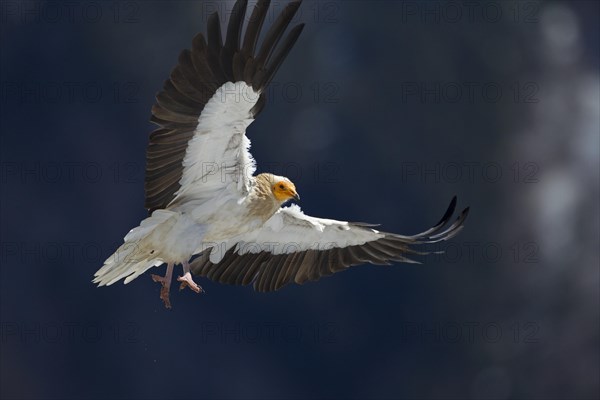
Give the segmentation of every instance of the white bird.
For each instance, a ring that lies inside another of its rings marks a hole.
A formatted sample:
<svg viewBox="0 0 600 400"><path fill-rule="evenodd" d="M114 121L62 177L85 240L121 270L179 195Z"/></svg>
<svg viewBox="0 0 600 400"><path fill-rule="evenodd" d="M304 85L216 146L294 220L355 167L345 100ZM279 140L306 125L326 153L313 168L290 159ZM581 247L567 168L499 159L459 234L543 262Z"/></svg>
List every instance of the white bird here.
<svg viewBox="0 0 600 400"><path fill-rule="evenodd" d="M265 105L265 89L297 40L304 26L300 24L292 28L284 39L284 34L302 1L291 1L279 15L265 35L259 49L257 43L269 6L269 0L259 0L252 12L242 42L242 29L248 0L237 0L232 11L223 45L218 13L212 14L208 21L207 41L201 33L193 39L192 48L181 53L178 64L156 98L152 119L160 128L151 133L148 147L145 185L146 197L145 206L151 214L125 236L124 243L95 274L94 282L101 286L110 285L122 279L127 284L149 269L167 263L165 276L152 275L153 280L162 284L161 297L166 307L170 308L169 294L174 264L182 264L181 288L188 287L197 292L203 291L192 279L192 273L223 283L246 285L252 283L257 291L276 290L291 282L302 283L343 270L350 266L366 263L414 262L407 255L429 254L414 250L412 246L450 239L462 229L468 210L464 209L454 223L444 230L455 210L455 197L440 222L427 231L411 236L380 232L371 225L306 216L297 205L282 207L287 201L300 199L295 186L288 178L267 173L255 175L255 163L249 151L250 143L244 132Z"/></svg>

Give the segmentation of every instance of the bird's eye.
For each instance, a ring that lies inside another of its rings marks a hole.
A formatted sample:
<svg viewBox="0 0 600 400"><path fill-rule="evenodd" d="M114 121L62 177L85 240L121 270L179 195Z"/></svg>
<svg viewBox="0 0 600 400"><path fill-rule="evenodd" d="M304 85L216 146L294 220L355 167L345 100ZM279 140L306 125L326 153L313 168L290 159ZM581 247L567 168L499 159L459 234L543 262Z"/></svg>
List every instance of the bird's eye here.
<svg viewBox="0 0 600 400"><path fill-rule="evenodd" d="M279 188L283 190L285 188L283 184L281 184L280 183Z"/></svg>

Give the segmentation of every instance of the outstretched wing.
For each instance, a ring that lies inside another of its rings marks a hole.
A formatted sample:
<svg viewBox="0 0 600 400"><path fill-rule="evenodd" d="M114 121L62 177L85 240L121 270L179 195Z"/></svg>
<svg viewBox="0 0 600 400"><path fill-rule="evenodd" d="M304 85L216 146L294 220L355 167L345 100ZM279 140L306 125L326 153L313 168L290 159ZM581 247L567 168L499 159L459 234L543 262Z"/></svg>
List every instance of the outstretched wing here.
<svg viewBox="0 0 600 400"><path fill-rule="evenodd" d="M222 39L219 15L215 12L208 18L207 39L200 33L193 40L191 50L184 50L179 57L179 62L164 85L163 91L157 95L151 118L160 128L151 133L147 154L145 189L146 194L145 207L150 211L165 208L174 201L199 200L211 198L218 192L226 188L244 193L248 188L249 180L255 170L253 160L248 150L250 144L244 132L265 104L264 90L300 35L304 24L300 24L291 29L283 41L284 34L300 5L300 1L293 1L284 8L265 35L259 50L257 43L270 4L270 0L259 0L251 15L242 41L242 31L248 0L238 0L232 10L224 45Z"/></svg>
<svg viewBox="0 0 600 400"><path fill-rule="evenodd" d="M454 223L444 230L454 213L456 205L456 197L454 197L448 209L438 224L424 232L413 236L406 236L372 230L371 225L316 218L304 215L296 205L280 209L261 229L236 238L236 243L228 243L224 246L205 251L191 263L192 273L222 283L244 285L253 283L256 291L270 291L277 290L291 282L302 284L346 269L351 266L367 263L386 265L392 262L403 262L416 263L409 256L431 254L414 250L413 246L447 240L456 235L462 228L469 209L463 210Z"/></svg>

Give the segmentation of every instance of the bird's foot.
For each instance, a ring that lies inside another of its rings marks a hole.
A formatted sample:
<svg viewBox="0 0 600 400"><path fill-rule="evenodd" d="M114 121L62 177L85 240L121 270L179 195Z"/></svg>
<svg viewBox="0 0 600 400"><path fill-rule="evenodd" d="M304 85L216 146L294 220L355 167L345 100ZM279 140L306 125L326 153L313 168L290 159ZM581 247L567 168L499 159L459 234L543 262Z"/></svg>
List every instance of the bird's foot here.
<svg viewBox="0 0 600 400"><path fill-rule="evenodd" d="M190 272L189 271L184 274L184 275L177 278L177 279L180 283L181 281L180 290L186 289L184 288L188 287L192 290L197 293L203 292L204 291L201 286L197 285L193 280Z"/></svg>
<svg viewBox="0 0 600 400"><path fill-rule="evenodd" d="M173 264L169 264L167 267L167 271L164 277L153 274L151 276L153 281L161 284L160 298L164 304L166 309L171 309L170 296L170 288L171 284Z"/></svg>
<svg viewBox="0 0 600 400"><path fill-rule="evenodd" d="M164 277L156 275L152 274L154 275L151 275L154 282L162 283L161 284L160 299L162 300L164 304L166 309L171 309L170 296L170 279L168 283L165 277Z"/></svg>

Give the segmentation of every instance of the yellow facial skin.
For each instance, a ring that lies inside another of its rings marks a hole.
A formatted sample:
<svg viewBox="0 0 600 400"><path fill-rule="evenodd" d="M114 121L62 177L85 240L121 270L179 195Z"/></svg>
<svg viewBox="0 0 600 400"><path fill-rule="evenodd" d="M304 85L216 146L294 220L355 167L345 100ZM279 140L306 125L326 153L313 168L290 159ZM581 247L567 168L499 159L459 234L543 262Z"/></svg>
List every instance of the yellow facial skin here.
<svg viewBox="0 0 600 400"><path fill-rule="evenodd" d="M272 191L275 198L280 202L284 202L293 199L299 201L300 198L293 183L285 181L282 181L277 183L272 187Z"/></svg>

